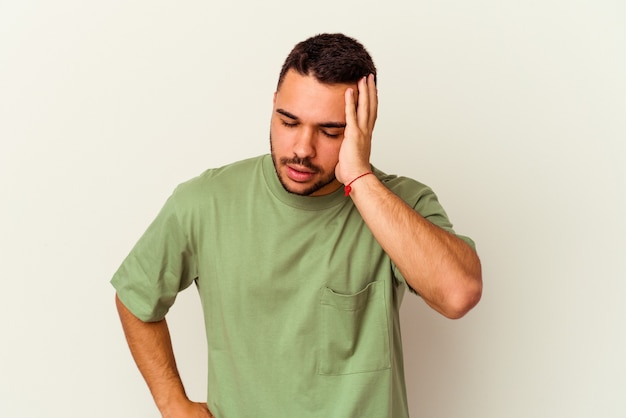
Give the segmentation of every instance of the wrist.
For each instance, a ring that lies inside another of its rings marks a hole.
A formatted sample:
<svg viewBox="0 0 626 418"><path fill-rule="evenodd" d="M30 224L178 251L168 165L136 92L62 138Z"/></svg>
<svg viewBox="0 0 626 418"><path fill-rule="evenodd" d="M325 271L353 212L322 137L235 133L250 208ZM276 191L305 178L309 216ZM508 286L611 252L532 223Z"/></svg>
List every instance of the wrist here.
<svg viewBox="0 0 626 418"><path fill-rule="evenodd" d="M160 411L163 417L173 417L177 416L181 411L185 410L187 404L191 402L186 395L184 391L182 392L176 390L167 392L163 396L157 397L155 395L155 402L159 411Z"/></svg>
<svg viewBox="0 0 626 418"><path fill-rule="evenodd" d="M345 196L349 196L352 190L352 188L353 184L359 181L364 177L370 175L374 175L373 171L365 171L360 174L357 175L345 184L344 188L344 192Z"/></svg>

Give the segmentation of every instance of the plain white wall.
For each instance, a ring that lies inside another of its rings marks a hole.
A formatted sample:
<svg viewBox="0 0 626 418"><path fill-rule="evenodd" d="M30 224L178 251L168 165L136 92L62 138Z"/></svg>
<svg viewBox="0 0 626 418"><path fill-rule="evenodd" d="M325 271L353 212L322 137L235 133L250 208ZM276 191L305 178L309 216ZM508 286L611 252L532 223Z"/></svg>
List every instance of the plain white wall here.
<svg viewBox="0 0 626 418"><path fill-rule="evenodd" d="M409 396L412 416L428 418L626 417L626 303L626 203L626 6L622 0L464 1L384 1L250 2L163 1L0 0L0 319L0 417L154 417L159 416L127 350L115 312L110 277L176 185L210 167L266 152L272 95L282 60L295 43L315 33L340 31L356 37L368 47L379 68L380 109L372 161L385 171L411 176L433 186L459 231L475 238L484 266L485 293L481 304L461 321L448 321L428 309L418 298L407 297L402 312ZM204 397L206 366L203 327L197 296L192 290L182 293L170 316L175 348L190 395Z"/></svg>

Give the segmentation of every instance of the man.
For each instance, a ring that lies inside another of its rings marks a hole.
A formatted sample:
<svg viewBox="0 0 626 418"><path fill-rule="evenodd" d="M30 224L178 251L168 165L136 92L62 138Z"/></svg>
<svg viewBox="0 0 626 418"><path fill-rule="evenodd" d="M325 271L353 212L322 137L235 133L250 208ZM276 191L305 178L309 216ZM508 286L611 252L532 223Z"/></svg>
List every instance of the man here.
<svg viewBox="0 0 626 418"><path fill-rule="evenodd" d="M358 41L340 34L322 34L298 43L283 65L273 103L270 132L271 154L212 169L178 187L111 281L117 290L117 305L130 349L163 417L391 417L408 417L398 310L406 287L421 296L433 309L450 318L460 318L480 300L482 287L480 263L469 238L457 236L432 190L413 180L383 173L369 163L372 135L377 113L376 70L369 54ZM196 282L204 310L208 345L208 404L191 402L185 394L172 351L165 315L179 291Z"/></svg>

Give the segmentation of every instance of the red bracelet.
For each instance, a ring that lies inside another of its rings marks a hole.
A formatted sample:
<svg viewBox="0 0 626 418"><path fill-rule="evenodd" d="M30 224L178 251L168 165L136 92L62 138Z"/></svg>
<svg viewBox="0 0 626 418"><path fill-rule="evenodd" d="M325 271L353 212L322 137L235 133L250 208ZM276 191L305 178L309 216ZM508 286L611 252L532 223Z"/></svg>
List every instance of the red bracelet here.
<svg viewBox="0 0 626 418"><path fill-rule="evenodd" d="M371 174L375 174L371 171L368 171L358 176L351 181L346 185L345 186L345 193L344 191L345 196L349 196L352 189L351 186L352 182L353 183L357 180L366 175Z"/></svg>

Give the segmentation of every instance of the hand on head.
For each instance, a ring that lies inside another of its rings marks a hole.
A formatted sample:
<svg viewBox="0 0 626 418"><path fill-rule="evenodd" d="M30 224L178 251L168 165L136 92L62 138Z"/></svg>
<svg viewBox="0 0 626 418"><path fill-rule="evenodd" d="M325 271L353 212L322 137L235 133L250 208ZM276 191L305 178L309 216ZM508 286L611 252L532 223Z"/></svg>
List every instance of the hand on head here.
<svg viewBox="0 0 626 418"><path fill-rule="evenodd" d="M346 126L343 140L339 155L339 160L335 170L335 175L340 182L346 184L358 176L370 170L370 161L372 134L376 120L378 104L377 91L374 76L370 75L361 79L357 84L358 92L349 87L345 93Z"/></svg>

